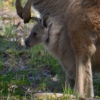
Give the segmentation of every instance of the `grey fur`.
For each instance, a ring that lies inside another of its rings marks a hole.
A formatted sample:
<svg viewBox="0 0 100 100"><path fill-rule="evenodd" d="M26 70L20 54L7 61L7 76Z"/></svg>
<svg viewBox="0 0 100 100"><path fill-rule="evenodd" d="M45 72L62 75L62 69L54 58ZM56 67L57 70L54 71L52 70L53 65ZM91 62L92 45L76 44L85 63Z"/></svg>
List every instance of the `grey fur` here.
<svg viewBox="0 0 100 100"><path fill-rule="evenodd" d="M48 33L46 29L42 27L42 31L41 28L41 24L40 23L35 26L32 30L31 34L27 40L30 44L36 42L36 44L42 42L44 42L44 43L48 50L52 52L60 62L62 66L65 71L66 75L66 77L69 81L70 84L71 80L70 82L71 79L75 80L75 85L74 90L79 93L80 96L83 97L87 95L90 97L93 97L94 95L92 79L92 75L91 58L95 53L96 49L98 49L98 45L100 37L100 21L99 23L100 17L100 1L98 0L52 0L33 0L33 6L40 14L42 18L46 13L50 13L50 17L49 21L47 23L51 22L52 23L51 33L49 43L46 43L44 41L47 36L46 32L47 33ZM39 40L39 42L35 39L31 37L33 31L43 34L39 37L40 39L42 35L42 39ZM31 44L34 45L36 45L35 44Z"/></svg>

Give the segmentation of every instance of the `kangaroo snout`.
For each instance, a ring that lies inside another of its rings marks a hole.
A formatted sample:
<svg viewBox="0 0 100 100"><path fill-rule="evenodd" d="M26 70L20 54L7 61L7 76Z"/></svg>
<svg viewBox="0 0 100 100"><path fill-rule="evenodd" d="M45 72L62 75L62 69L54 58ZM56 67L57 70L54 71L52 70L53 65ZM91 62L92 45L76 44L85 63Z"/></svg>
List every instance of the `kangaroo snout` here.
<svg viewBox="0 0 100 100"><path fill-rule="evenodd" d="M25 44L27 47L31 47L31 44L29 40L27 39L25 40Z"/></svg>

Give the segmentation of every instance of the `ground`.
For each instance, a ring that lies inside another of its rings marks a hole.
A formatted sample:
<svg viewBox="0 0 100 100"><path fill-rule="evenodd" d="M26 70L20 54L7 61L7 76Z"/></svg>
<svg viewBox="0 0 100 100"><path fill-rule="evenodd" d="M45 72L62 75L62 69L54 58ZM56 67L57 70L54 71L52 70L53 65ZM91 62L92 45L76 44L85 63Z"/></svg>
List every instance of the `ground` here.
<svg viewBox="0 0 100 100"><path fill-rule="evenodd" d="M27 48L24 43L25 38L29 35L31 29L34 25L37 22L31 21L30 23L26 24L23 23L22 19L19 18L16 13L15 9L13 9L2 7L2 9L0 9L0 95L1 99L0 100L4 100L4 98L8 100L33 100L33 94L37 92L60 92L70 94L72 93L72 90L69 88L68 92L65 88L65 75L61 68L61 67L57 61L50 55L48 53L43 47L42 45L35 46L34 48ZM96 77L94 77L94 83L95 95L98 99L100 95L100 79ZM65 99L63 98L62 100L66 100L66 97Z"/></svg>

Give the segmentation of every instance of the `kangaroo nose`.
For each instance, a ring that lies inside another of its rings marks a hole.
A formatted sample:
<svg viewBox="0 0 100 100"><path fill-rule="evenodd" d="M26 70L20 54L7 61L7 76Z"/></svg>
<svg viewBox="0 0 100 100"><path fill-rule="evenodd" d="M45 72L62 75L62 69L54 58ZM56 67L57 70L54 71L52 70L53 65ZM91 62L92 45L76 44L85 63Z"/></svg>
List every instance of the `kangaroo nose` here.
<svg viewBox="0 0 100 100"><path fill-rule="evenodd" d="M28 47L30 47L31 46L30 41L26 39L25 41L25 45Z"/></svg>

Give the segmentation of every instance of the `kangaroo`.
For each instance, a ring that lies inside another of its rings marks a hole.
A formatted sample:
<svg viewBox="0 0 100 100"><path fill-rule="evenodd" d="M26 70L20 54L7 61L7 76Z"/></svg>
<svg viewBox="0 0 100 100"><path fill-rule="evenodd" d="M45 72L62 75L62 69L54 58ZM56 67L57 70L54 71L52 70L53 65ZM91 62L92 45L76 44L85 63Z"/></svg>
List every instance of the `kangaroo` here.
<svg viewBox="0 0 100 100"><path fill-rule="evenodd" d="M66 77L70 77L69 81L71 79L75 79L75 81L74 90L82 97L86 96L87 95L90 97L94 97L93 85L92 78L92 72L91 59L92 57L95 53L98 46L97 46L100 42L99 43L100 31L100 0L56 0L32 0L32 2L33 7L40 13L40 17L41 17L47 13L50 13L50 17L53 19L52 22L54 24L50 25L50 31L49 35L50 35L49 39L47 41L49 40L50 43L48 45L50 51L52 51L61 63L63 67L66 72ZM70 69L73 69L75 74L75 76L73 76L73 71ZM24 13L28 11L27 10L23 10ZM27 6L31 6L30 3L26 3L29 5ZM24 14L23 18L28 14ZM30 0L26 1L29 2L31 2ZM68 48L67 50L64 48ZM50 40L51 38L52 42ZM29 7L28 9L29 12ZM51 46L54 45L56 46ZM52 32L52 36L51 34ZM56 34L56 38L55 36ZM71 74L71 78L70 76Z"/></svg>
<svg viewBox="0 0 100 100"><path fill-rule="evenodd" d="M75 59L74 52L70 45L69 38L68 38L66 39L67 35L66 37L66 34L64 37L61 33L60 31L59 33L60 28L62 28L61 31L63 31L63 27L59 27L59 29L57 28L56 30L55 23L51 22L51 20L49 20L49 15L47 14L41 19L39 19L38 23L33 27L30 34L26 40L25 41L26 46L31 47L36 45L40 43L41 43L56 57L60 62L66 74L67 85L68 87L69 83L72 89L74 87L75 75L76 68L74 67L76 66L75 63ZM55 29L54 31L52 30ZM66 40L65 42L65 38ZM53 19L52 20L53 22Z"/></svg>
<svg viewBox="0 0 100 100"><path fill-rule="evenodd" d="M26 40L25 42L26 46L30 47L33 46L37 45L37 44L41 43L58 59L61 65L65 72L66 76L66 84L67 82L66 86L68 87L69 83L72 89L73 89L75 85L76 77L77 73L76 72L76 62L75 53L72 47L71 46L70 42L70 38L68 38L67 34L61 34L61 32L65 30L64 29L63 27L57 27L55 26L59 23L58 22L54 22L55 19L50 18L48 14L47 14L41 19L39 19L39 21L33 28L29 36ZM97 66L100 65L99 58L100 58L98 54L100 53L100 46L96 45L97 46L97 50L95 54L92 56L93 72L100 72L100 68ZM88 69L84 69L81 71L85 72L83 71L88 71ZM87 87L87 84L84 84L84 87ZM86 81L88 78L89 77L85 77ZM80 73L79 77L81 74L85 74L84 73ZM87 74L89 74L88 72ZM60 30L62 31L59 31ZM99 43L99 40L98 41Z"/></svg>

